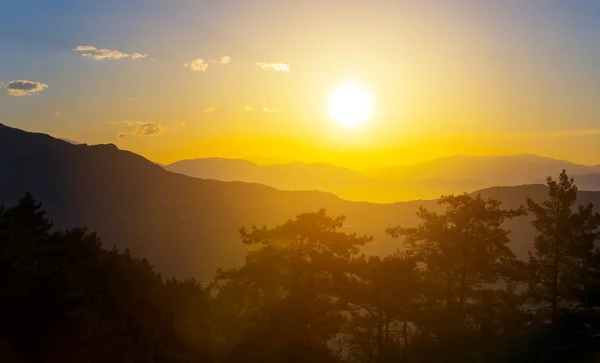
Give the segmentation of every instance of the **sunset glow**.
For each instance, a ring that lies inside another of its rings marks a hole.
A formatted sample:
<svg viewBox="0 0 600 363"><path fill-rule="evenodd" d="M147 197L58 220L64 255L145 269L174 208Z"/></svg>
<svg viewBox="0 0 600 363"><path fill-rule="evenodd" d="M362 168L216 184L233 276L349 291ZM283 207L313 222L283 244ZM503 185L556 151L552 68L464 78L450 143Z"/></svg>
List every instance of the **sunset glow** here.
<svg viewBox="0 0 600 363"><path fill-rule="evenodd" d="M590 363L600 356L600 1L446 0L409 1L393 0L17 0L1 2L0 13L0 287L4 309L0 309L0 362L315 363L543 363Z"/></svg>
<svg viewBox="0 0 600 363"><path fill-rule="evenodd" d="M0 123L91 144L111 143L163 164L179 160L212 156L256 160L324 162L355 169L369 166L411 164L453 155L499 155L534 154L591 165L600 164L600 118L598 70L600 29L595 5L572 6L560 3L536 6L522 2L468 1L447 2L361 1L217 1L111 0L77 5L38 1L40 7L30 7L15 1L0 16L5 41L0 48L4 61L0 78ZM45 17L49 22L34 22L22 33L17 18Z"/></svg>

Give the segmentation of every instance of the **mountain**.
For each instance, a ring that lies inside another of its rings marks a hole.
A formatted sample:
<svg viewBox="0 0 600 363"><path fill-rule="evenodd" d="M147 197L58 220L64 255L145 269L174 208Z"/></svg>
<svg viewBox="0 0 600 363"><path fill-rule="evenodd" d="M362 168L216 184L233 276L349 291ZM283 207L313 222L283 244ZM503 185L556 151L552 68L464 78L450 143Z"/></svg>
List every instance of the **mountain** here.
<svg viewBox="0 0 600 363"><path fill-rule="evenodd" d="M499 186L528 184L533 183L550 175L556 175L564 169L571 175L584 175L600 173L600 166L587 166L535 155L515 155L465 156L460 155L437 159L413 165L373 169L364 171L364 174L376 178L392 181L402 180L406 181L433 178L442 178L448 180L459 180L463 179L476 180L486 184Z"/></svg>
<svg viewBox="0 0 600 363"><path fill-rule="evenodd" d="M205 159L184 160L165 166L166 170L195 177L225 181L241 181L264 184L285 190L316 190L329 191L340 187L370 185L378 181L363 176L352 170L323 163L315 163L311 164L296 162L263 166L246 160L215 158L203 158Z"/></svg>
<svg viewBox="0 0 600 363"><path fill-rule="evenodd" d="M43 134L30 133L0 125L0 203L13 204L27 190L43 203L58 228L88 226L101 234L107 246L116 245L121 248L129 248L137 255L149 258L159 269L167 274L212 277L216 268L231 266L242 261L244 250L239 248L238 230L240 226L256 223L280 223L302 211L316 210L320 207L340 203L340 199L328 193L282 192L262 185L237 182L228 183L210 180L201 180L169 172L138 155L120 150L114 145L74 145Z"/></svg>
<svg viewBox="0 0 600 363"><path fill-rule="evenodd" d="M454 156L411 165L357 171L322 163L307 164L298 162L269 165L259 165L246 160L217 158L205 158L179 161L163 167L170 171L194 177L227 181L240 181L264 184L281 190L316 190L334 193L344 199L348 200L386 203L419 199L434 199L444 194L468 192L496 186L506 186L530 184L545 184L545 176L556 175L565 168L570 175L576 175L585 190L600 190L600 182L593 175L600 174L600 167L579 165L570 162L532 155L509 155L507 156Z"/></svg>
<svg viewBox="0 0 600 363"><path fill-rule="evenodd" d="M577 175L573 176L580 190L595 191L600 191L600 173L595 173L597 174Z"/></svg>
<svg viewBox="0 0 600 363"><path fill-rule="evenodd" d="M228 268L241 264L246 251L239 239L238 231L241 226L280 224L300 213L326 208L330 215L347 215L346 232L375 235L375 241L364 249L366 253L392 253L400 244L383 233L386 228L394 225L413 226L417 221L415 213L419 205L434 210L440 209L436 201L416 201L388 204L345 201L330 193L307 191L283 191L259 184L198 179L168 171L136 154L120 150L114 145L74 145L43 134L31 133L0 125L0 202L13 205L24 192L32 192L37 199L44 203L50 218L55 220L57 228L87 226L99 232L106 247L129 248L134 255L146 257L165 275L192 276L208 282L218 267ZM484 196L493 196L502 200L508 207L523 204L527 195L539 200L545 199L546 189L540 184L515 187L493 188L480 191ZM512 230L512 248L523 258L532 243L533 230L527 217L512 221L506 225ZM579 192L580 202L593 202L600 207L600 192Z"/></svg>
<svg viewBox="0 0 600 363"><path fill-rule="evenodd" d="M217 158L203 158L179 161L165 166L166 170L186 175L201 178L225 181L240 181L263 184L282 190L316 190L334 193L345 200L379 202L386 203L419 199L433 199L438 197L442 194L458 193L480 189L491 185L471 180L446 180L436 177L414 181L390 181L366 176L356 171L323 163L305 163L297 162L269 165L261 165L245 160Z"/></svg>

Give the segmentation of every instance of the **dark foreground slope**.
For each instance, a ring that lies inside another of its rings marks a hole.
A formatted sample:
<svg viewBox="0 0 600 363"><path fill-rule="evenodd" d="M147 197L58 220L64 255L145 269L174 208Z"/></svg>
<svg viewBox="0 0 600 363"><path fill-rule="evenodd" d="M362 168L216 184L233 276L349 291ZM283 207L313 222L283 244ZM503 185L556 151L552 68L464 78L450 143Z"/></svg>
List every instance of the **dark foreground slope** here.
<svg viewBox="0 0 600 363"><path fill-rule="evenodd" d="M376 240L366 249L366 253L388 253L396 249L398 243L384 234L385 228L398 224L409 226L416 223L415 213L419 205L436 209L435 201L422 201L388 204L347 202L329 193L280 191L263 185L198 179L169 172L138 155L120 150L115 145L74 145L43 134L30 133L0 125L0 201L11 205L25 192L29 191L43 203L58 227L86 226L98 231L107 246L116 245L121 248L128 248L137 256L146 257L165 275L194 276L204 280L211 279L217 267L229 267L241 264L245 251L238 238L238 230L242 225L263 224L271 225L283 222L299 213L326 208L331 215L347 215L347 230L375 235ZM486 189L481 194L498 198L510 206L522 204L527 196L542 200L545 195L545 186L533 186ZM533 232L527 218L522 218L508 225L513 231L513 247L522 256L531 245ZM579 195L582 202L594 201L600 207L600 192L586 192Z"/></svg>

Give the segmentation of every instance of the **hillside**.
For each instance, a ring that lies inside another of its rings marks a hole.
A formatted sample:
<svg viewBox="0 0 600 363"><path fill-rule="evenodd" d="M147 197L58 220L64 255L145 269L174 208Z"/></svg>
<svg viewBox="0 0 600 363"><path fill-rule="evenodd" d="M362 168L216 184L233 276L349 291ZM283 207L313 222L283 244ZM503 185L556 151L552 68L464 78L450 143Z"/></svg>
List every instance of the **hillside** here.
<svg viewBox="0 0 600 363"><path fill-rule="evenodd" d="M229 267L241 264L245 251L238 238L238 229L243 226L281 223L301 212L314 211L324 207L332 215L347 215L347 231L374 235L377 240L366 248L366 253L387 253L397 249L397 242L384 234L385 228L398 224L409 226L416 223L415 213L419 205L437 209L436 201L417 201L389 204L381 204L345 201L330 193L307 191L283 191L257 184L198 179L170 172L138 155L120 150L115 145L74 145L43 134L30 133L0 125L0 201L11 205L25 192L29 191L44 204L58 227L87 226L99 232L107 247L115 245L121 248L129 248L135 255L147 257L161 271L167 275L192 275L204 280L211 279L217 267ZM537 185L503 188L493 188L481 191L483 195L497 197L508 206L516 206L524 202L527 195L539 200L545 197L545 187ZM513 247L522 257L531 244L533 231L525 217L508 224L513 231ZM600 207L600 192L582 192L579 199L583 202L593 202Z"/></svg>

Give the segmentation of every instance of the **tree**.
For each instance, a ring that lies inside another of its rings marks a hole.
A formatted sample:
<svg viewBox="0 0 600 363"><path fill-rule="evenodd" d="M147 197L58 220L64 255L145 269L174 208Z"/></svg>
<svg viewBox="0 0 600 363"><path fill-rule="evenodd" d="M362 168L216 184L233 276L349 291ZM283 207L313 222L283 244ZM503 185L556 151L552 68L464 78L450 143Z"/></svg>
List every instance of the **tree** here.
<svg viewBox="0 0 600 363"><path fill-rule="evenodd" d="M420 279L415 260L399 254L383 258L375 256L353 262L352 276L344 287L343 298L352 317L345 331L348 336L346 340L349 345L349 354L352 358L361 362L379 362L384 361L389 357L396 357L409 345L409 325L413 325L419 318L418 303L417 299L420 292Z"/></svg>
<svg viewBox="0 0 600 363"><path fill-rule="evenodd" d="M530 293L537 301L550 303L551 309L550 315L552 322L556 321L560 305L578 302L584 304L588 303L592 293L594 273L594 265L597 265L598 254L594 244L599 237L600 216L593 212L593 205L579 206L577 211L572 211L577 199L577 188L573 179L569 177L564 169L558 179L547 178L548 192L548 199L540 204L531 199L527 199L528 210L536 217L532 222L537 232L535 239L534 252L530 254L529 267L531 272Z"/></svg>
<svg viewBox="0 0 600 363"><path fill-rule="evenodd" d="M445 208L443 213L431 212L421 207L417 214L422 221L420 225L414 228L393 227L388 229L387 233L394 237L406 236L405 252L415 258L423 269L423 290L425 299L422 303L428 311L429 322L422 322L428 330L433 330L438 338L455 339L470 328L481 328L482 322L475 320L478 303L486 299L486 292L503 281L505 287L510 287L511 271L515 265L515 255L508 246L509 234L502 226L504 221L525 214L524 208L503 210L499 201L491 199L484 200L479 194L475 197L466 194L455 196L442 196L438 203Z"/></svg>
<svg viewBox="0 0 600 363"><path fill-rule="evenodd" d="M233 314L247 325L233 328L239 335L230 350L230 360L235 361L325 361L334 359L328 346L340 330L344 319L338 304L341 282L346 279L352 259L358 255L361 246L370 241L370 237L341 233L345 217L329 217L324 210L314 213L304 213L282 225L272 228L265 227L240 230L243 243L253 248L247 255L245 265L238 269L218 272L215 284L218 294L216 304L230 305Z"/></svg>
<svg viewBox="0 0 600 363"><path fill-rule="evenodd" d="M31 194L27 193L14 207L4 209L0 216L0 299L2 306L0 313L0 321L2 321L2 335L7 336L11 344L23 349L28 346L32 352L45 344L44 338L59 329L66 321L68 312L79 303L70 293L67 280L53 261L66 252L57 246L50 232L52 224L46 217L41 205L37 203Z"/></svg>
<svg viewBox="0 0 600 363"><path fill-rule="evenodd" d="M52 224L46 217L41 205L29 193L14 206L7 208L0 206L0 331L0 341L5 339L11 350L24 362L63 362L67 361L106 362L208 362L208 317L210 297L205 289L193 280L163 282L162 278L146 260L133 257L127 251L123 253L115 249L103 250L98 236L83 229L51 232Z"/></svg>

